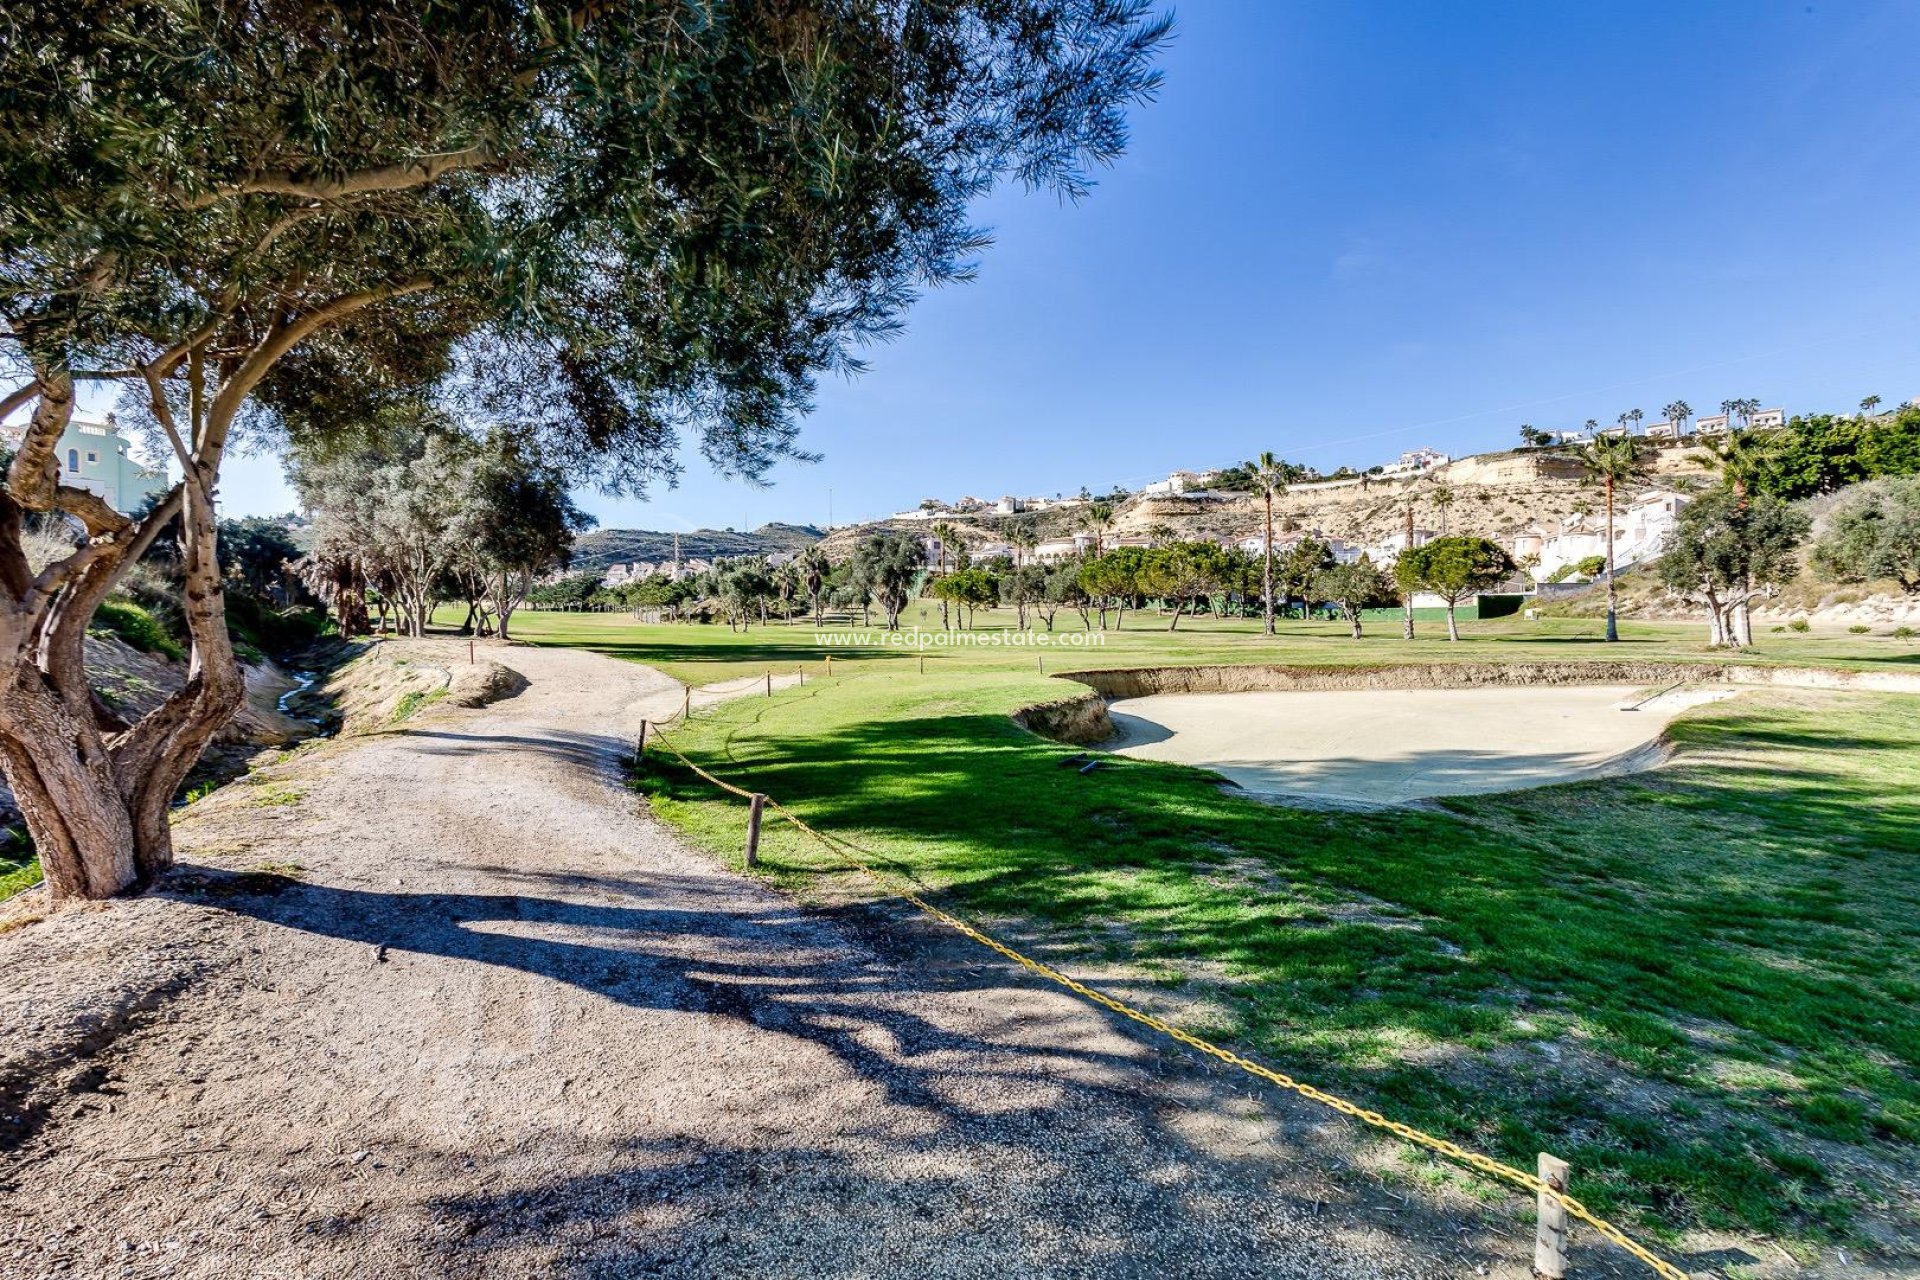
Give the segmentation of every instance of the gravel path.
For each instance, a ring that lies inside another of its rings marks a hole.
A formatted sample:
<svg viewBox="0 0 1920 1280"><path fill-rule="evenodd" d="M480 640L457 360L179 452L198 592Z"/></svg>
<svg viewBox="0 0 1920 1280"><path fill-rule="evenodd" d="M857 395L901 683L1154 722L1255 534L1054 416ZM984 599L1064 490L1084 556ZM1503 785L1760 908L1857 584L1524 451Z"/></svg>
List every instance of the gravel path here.
<svg viewBox="0 0 1920 1280"><path fill-rule="evenodd" d="M1138 1039L1096 1011L892 915L810 911L687 850L618 786L617 766L640 716L677 707L680 687L648 668L566 650L496 650L532 682L522 695L477 711L440 710L403 730L328 745L199 804L181 823L182 868L162 890L135 901L64 912L0 937L0 1276L1308 1276L1525 1275L1526 1222L1429 1205L1356 1169L1352 1132L1326 1114L1259 1096ZM1581 1274L1616 1272L1597 1252Z"/></svg>

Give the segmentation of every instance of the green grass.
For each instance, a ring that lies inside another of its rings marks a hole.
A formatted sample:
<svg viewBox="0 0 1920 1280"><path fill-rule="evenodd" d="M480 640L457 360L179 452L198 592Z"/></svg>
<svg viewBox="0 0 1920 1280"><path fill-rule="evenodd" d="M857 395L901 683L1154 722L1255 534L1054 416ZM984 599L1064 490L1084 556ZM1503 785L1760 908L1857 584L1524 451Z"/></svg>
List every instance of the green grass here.
<svg viewBox="0 0 1920 1280"><path fill-rule="evenodd" d="M180 661L186 657L184 649L149 611L133 601L114 597L100 603L93 619L93 629L119 638L135 649Z"/></svg>
<svg viewBox="0 0 1920 1280"><path fill-rule="evenodd" d="M388 724L398 724L407 721L423 707L446 698L450 692L445 687L433 690L410 690L399 698L388 718Z"/></svg>
<svg viewBox="0 0 1920 1280"><path fill-rule="evenodd" d="M41 883L43 877L32 844L22 825L0 829L0 902Z"/></svg>
<svg viewBox="0 0 1920 1280"><path fill-rule="evenodd" d="M42 883L43 876L37 860L30 860L24 863L12 863L0 860L0 902Z"/></svg>
<svg viewBox="0 0 1920 1280"><path fill-rule="evenodd" d="M1328 664L1620 660L1825 666L1920 672L1920 649L1890 637L1790 633L1762 635L1755 648L1734 656L1707 648L1704 623L1622 621L1622 641L1607 645L1598 619L1509 617L1487 622L1463 621L1461 643L1446 642L1444 622L1422 622L1415 642L1401 641L1398 618L1367 622L1363 640L1350 641L1344 623L1281 621L1277 637L1263 637L1259 619L1182 618L1177 630L1168 632L1167 619L1148 611L1127 613L1123 630L1087 635L1077 614L1063 612L1056 617L1053 643L970 647L938 643L938 606L916 601L902 621L926 632L927 647L844 647L819 644L810 622L756 624L746 632L731 631L723 624L640 624L624 613L516 612L512 631L519 641L587 647L654 665L679 679L707 683L804 666L812 676L831 653L835 670L916 669L923 653L928 673L1034 671L1040 657L1048 674L1098 667L1262 662ZM980 635L1014 627L1012 611L982 611L976 620Z"/></svg>
<svg viewBox="0 0 1920 1280"><path fill-rule="evenodd" d="M1651 1228L1746 1227L1789 1239L1846 1239L1854 1216L1915 1168L1920 1110L1920 708L1910 696L1766 691L1698 710L1674 725L1679 762L1656 774L1369 813L1288 811L1232 797L1204 771L1128 759L1084 776L1055 765L1069 750L1034 739L1007 719L1015 708L1076 690L1034 672L1031 650L934 655L923 677L912 654L835 656L835 678L719 706L673 734L703 766L764 791L1009 934L1077 947L1087 960L1127 963L1211 1011L1197 1028L1396 1116L1529 1167L1538 1149L1571 1159L1588 1202ZM1339 627L1301 627L1271 643L1241 625L1121 633L1104 654L1058 654L1064 667L1237 660L1299 662L1706 657L1695 628L1630 624L1622 646L1600 644L1592 622L1504 620L1475 626L1464 643L1338 640ZM811 628L642 627L619 615L518 615L517 630L547 642L586 643L704 683L812 657ZM738 859L744 806L656 759L639 781L659 813L717 855ZM784 826L771 826L760 849L767 874L804 895L872 892ZM1911 651L1876 638L1769 637L1748 660L1912 669Z"/></svg>

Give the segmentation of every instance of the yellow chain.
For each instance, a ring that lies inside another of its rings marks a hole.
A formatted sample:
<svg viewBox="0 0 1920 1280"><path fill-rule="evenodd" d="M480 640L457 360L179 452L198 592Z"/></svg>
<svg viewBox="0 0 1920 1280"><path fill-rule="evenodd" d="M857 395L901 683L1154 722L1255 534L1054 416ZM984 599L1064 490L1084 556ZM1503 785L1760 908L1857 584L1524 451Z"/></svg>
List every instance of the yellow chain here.
<svg viewBox="0 0 1920 1280"><path fill-rule="evenodd" d="M1577 1199L1548 1185L1538 1176L1387 1117L1242 1056L1084 984L1020 952L925 900L917 892L869 866L845 840L818 831L769 796L764 803L789 823L864 874L932 918L1033 973L1107 1009L1197 1051L1307 1099L1473 1169L1559 1203L1567 1213L1646 1265L1664 1280L1690 1280L1688 1274L1647 1249ZM656 737L687 768L708 783L735 796L749 798L755 793L722 779L694 764L661 730Z"/></svg>

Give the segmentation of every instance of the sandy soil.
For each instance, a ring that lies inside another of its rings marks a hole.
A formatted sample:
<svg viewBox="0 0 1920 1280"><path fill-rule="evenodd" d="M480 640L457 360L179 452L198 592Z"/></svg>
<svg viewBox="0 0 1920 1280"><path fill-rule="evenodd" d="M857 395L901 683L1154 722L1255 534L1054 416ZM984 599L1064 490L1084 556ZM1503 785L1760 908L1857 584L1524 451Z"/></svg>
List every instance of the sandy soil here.
<svg viewBox="0 0 1920 1280"><path fill-rule="evenodd" d="M438 706L399 729L310 749L195 806L181 821L182 866L161 890L136 900L64 912L0 935L0 1276L346 1277L351 1276L1523 1276L1531 1227L1513 1200L1487 1210L1370 1175L1395 1160L1326 1112L1247 1090L902 913L808 910L683 848L617 784L637 719L675 708L680 687L646 668L567 651L493 650L532 682L518 697L476 710ZM1637 1274L1588 1240L1575 1253L1581 1276Z"/></svg>
<svg viewBox="0 0 1920 1280"><path fill-rule="evenodd" d="M1733 694L1729 688L1698 686L1657 693L1620 685L1393 690L1263 691L1216 694L1165 694L1117 701L1108 711L1120 735L1104 745L1120 754L1203 766L1260 795L1337 803L1392 804L1428 797L1520 789L1650 767L1660 761L1657 738L1679 710Z"/></svg>

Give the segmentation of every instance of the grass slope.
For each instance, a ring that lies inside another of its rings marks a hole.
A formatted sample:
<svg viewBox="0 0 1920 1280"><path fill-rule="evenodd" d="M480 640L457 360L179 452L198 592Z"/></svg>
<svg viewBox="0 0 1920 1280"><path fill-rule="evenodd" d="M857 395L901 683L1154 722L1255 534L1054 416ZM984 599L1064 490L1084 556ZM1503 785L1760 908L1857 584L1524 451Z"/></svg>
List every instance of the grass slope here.
<svg viewBox="0 0 1920 1280"><path fill-rule="evenodd" d="M1064 690L1033 672L1030 653L975 651L932 658L925 676L905 654L835 660L835 678L714 709L674 735L692 757L852 839L964 910L1154 976L1208 1014L1205 1029L1398 1116L1527 1165L1540 1148L1571 1158L1590 1202L1655 1228L1725 1225L1812 1239L1849 1237L1860 1214L1885 1219L1920 1144L1920 722L1911 696L1768 691L1702 709L1674 725L1679 763L1656 774L1370 813L1293 812L1233 797L1202 770L1128 760L1084 776L1055 764L1068 753L1013 726L1008 712ZM1336 641L1308 627L1273 644L1236 629L1133 633L1080 666L1148 661L1355 660L1701 656L1696 628L1631 627L1624 646L1593 643L1581 623L1484 623L1465 644ZM643 628L622 617L531 615L524 634L594 646L706 681L798 659L812 642L810 629ZM640 781L660 813L717 854L738 858L743 806L657 760ZM776 826L761 847L769 874L802 891L858 892L828 855ZM1814 636L1768 643L1757 660L1908 668L1912 647ZM1447 1176L1409 1159L1414 1176Z"/></svg>

